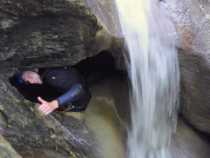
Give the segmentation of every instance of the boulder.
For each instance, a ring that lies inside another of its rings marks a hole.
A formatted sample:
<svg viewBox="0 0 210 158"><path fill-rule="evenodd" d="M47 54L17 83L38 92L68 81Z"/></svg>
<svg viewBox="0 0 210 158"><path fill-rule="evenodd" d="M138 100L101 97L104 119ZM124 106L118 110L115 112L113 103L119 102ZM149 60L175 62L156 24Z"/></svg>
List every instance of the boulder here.
<svg viewBox="0 0 210 158"><path fill-rule="evenodd" d="M210 39L210 2L206 1L194 0L185 0L181 1L177 0L167 1L168 0L161 2L169 12L170 17L174 22L176 26L177 30L177 47L179 48L179 52L181 79L181 112L186 120L197 129L203 132L210 133L210 81L210 47L209 43Z"/></svg>
<svg viewBox="0 0 210 158"><path fill-rule="evenodd" d="M11 67L20 67L25 68L49 66L73 65L86 58L97 54L104 50L109 49L112 40L111 36L107 35L103 28L99 24L94 16L85 5L84 1L80 0L79 1L63 0L58 1L54 0L19 0L15 1L7 0L2 0L0 3L0 33L1 37L0 46L0 63L1 69Z"/></svg>
<svg viewBox="0 0 210 158"><path fill-rule="evenodd" d="M210 147L210 146L206 138L206 137L194 130L188 125L190 124L186 124L186 122L181 119L179 119L178 123L177 130L176 134L173 136L172 141L171 147L172 151L172 157L175 158L208 158L210 153L209 149Z"/></svg>

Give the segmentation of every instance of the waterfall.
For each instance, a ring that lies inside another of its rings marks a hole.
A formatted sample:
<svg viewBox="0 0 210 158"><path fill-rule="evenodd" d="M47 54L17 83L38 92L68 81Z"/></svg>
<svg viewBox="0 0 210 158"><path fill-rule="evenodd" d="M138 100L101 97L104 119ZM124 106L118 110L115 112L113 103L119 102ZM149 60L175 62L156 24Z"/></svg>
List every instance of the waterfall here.
<svg viewBox="0 0 210 158"><path fill-rule="evenodd" d="M170 147L171 137L176 128L177 110L179 90L179 72L177 54L174 37L175 29L172 23L163 9L160 4L165 2L160 2L156 0L117 0L115 1L119 16L121 28L124 36L129 54L129 74L132 86L130 98L131 104L131 119L132 121L131 128L128 133L128 150L129 158L170 158Z"/></svg>

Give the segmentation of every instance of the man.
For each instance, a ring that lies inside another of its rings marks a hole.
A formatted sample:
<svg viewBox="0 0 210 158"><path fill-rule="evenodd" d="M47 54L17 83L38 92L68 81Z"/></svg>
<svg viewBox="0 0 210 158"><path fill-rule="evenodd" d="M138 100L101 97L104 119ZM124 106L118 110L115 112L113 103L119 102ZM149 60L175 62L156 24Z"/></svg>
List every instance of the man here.
<svg viewBox="0 0 210 158"><path fill-rule="evenodd" d="M12 84L28 99L35 102L38 102L38 108L43 114L47 115L51 113L56 110L61 110L77 112L85 110L88 103L91 97L90 93L83 79L79 73L73 68L68 68L50 68L42 69L31 71L25 71L17 73L11 78Z"/></svg>

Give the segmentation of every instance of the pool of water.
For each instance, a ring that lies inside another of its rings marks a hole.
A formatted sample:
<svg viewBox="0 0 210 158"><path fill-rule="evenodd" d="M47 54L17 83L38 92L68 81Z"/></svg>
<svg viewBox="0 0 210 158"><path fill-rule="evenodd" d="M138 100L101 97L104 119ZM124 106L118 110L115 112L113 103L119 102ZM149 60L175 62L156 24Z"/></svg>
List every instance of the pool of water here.
<svg viewBox="0 0 210 158"><path fill-rule="evenodd" d="M112 80L101 81L100 83L95 86L93 86L91 90L92 92L92 98L87 110L85 114L85 118L84 118L86 123L89 128L94 134L98 143L98 150L102 158L124 158L125 156L125 131L124 124L117 113L117 107L116 96L113 95L113 92L118 89L119 90L123 83L118 80Z"/></svg>

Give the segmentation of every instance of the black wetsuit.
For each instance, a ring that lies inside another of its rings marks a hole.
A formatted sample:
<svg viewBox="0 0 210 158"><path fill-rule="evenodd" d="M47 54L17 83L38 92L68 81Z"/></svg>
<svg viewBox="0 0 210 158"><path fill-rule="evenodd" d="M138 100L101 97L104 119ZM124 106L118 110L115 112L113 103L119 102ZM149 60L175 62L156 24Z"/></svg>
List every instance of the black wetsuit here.
<svg viewBox="0 0 210 158"><path fill-rule="evenodd" d="M43 82L43 84L31 84L25 83L22 79L22 75L21 73L15 74L15 76L11 80L14 86L17 87L20 92L28 99L35 102L38 102L37 97L39 96L48 101L50 101L56 99L58 100L60 110L74 111L76 112L85 110L87 105L88 104L91 97L89 90L84 80L80 74L73 68L66 67L64 68L52 68L40 69L38 73L41 77Z"/></svg>

